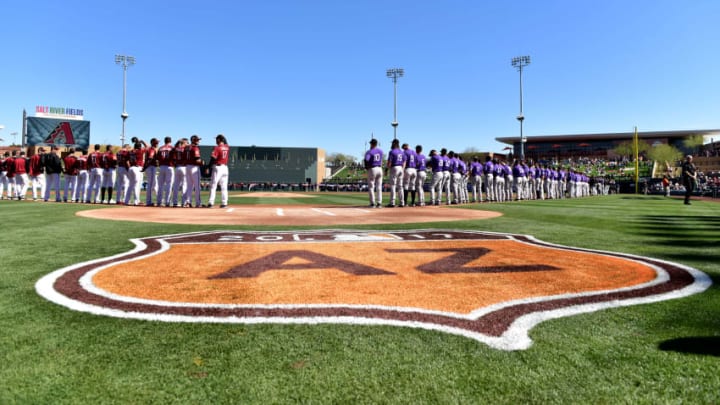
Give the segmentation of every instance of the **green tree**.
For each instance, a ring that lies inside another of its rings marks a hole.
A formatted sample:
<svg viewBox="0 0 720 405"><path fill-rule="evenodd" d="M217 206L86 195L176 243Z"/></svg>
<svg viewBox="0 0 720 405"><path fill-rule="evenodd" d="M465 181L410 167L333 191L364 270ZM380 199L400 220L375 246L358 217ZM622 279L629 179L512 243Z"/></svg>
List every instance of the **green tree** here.
<svg viewBox="0 0 720 405"><path fill-rule="evenodd" d="M693 151L697 154L699 151L699 147L703 145L704 141L704 139L703 135L692 135L683 140L683 146L688 149Z"/></svg>
<svg viewBox="0 0 720 405"><path fill-rule="evenodd" d="M626 156L632 158L634 157L634 141L630 140L619 143L613 150L614 153L621 156ZM638 149L639 149L638 153L642 153L647 152L650 147L645 141L640 140L638 143Z"/></svg>
<svg viewBox="0 0 720 405"><path fill-rule="evenodd" d="M664 171L670 170L674 166L676 162L682 159L682 152L675 147L667 144L662 144L652 148L648 151L647 156L652 160L664 166L665 170Z"/></svg>

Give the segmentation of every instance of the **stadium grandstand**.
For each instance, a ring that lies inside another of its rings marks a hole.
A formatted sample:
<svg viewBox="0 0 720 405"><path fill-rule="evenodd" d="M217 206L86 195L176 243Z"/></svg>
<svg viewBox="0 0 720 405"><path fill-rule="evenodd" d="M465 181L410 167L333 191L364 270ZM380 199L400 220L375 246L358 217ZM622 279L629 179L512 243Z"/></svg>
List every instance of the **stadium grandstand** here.
<svg viewBox="0 0 720 405"><path fill-rule="evenodd" d="M626 132L622 133L609 133L525 136L524 153L526 159L540 160L552 157L558 160L571 159L579 157L605 159L613 159L619 157L613 152L620 144L633 141L635 132ZM693 136L702 136L714 143L714 139L720 139L720 129L703 130L653 131L638 132L638 139L652 146L662 145L663 144L673 146L685 154L692 154L696 151L688 149L683 142ZM509 145L515 156L521 156L521 147L520 136L516 137L497 137L496 141Z"/></svg>

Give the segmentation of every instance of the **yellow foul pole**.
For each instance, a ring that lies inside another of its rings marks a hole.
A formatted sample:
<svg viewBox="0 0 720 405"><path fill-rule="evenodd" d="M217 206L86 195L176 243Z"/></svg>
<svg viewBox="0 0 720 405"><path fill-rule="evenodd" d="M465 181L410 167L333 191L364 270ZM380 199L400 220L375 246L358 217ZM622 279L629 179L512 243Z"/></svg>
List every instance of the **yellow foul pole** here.
<svg viewBox="0 0 720 405"><path fill-rule="evenodd" d="M638 194L639 190L639 145L638 132L637 127L635 127L633 143L634 147L635 170L635 193Z"/></svg>

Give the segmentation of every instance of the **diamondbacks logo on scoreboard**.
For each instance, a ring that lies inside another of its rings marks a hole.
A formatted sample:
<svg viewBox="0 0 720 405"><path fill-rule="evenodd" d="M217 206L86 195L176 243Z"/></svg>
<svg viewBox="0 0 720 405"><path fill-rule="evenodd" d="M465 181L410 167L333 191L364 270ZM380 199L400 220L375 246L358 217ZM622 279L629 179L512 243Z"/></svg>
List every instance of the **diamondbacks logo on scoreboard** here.
<svg viewBox="0 0 720 405"><path fill-rule="evenodd" d="M554 245L527 236L451 230L426 230L387 232L322 230L302 232L254 232L224 231L181 234L131 240L137 247L126 253L62 268L40 279L35 287L43 297L72 309L101 315L172 322L262 323L326 323L398 326L427 329L465 336L507 351L530 347L529 330L543 320L603 309L682 297L705 290L711 283L705 274L682 265L654 259Z"/></svg>
<svg viewBox="0 0 720 405"><path fill-rule="evenodd" d="M65 121L59 123L43 142L47 144L55 144L60 145L71 144L75 144L72 128L69 122Z"/></svg>
<svg viewBox="0 0 720 405"><path fill-rule="evenodd" d="M27 142L29 146L44 145L71 146L85 149L89 146L90 132L90 122L88 121L37 117L29 117L26 119L27 127Z"/></svg>

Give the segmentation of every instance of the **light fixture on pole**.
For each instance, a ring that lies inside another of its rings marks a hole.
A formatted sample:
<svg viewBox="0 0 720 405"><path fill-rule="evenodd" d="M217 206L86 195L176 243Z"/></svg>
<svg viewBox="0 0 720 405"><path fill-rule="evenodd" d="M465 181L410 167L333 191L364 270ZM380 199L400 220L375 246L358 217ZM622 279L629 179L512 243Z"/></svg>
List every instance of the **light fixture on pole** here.
<svg viewBox="0 0 720 405"><path fill-rule="evenodd" d="M13 137L13 145L16 145L16 137L17 139L18 132L13 132L9 134Z"/></svg>
<svg viewBox="0 0 720 405"><path fill-rule="evenodd" d="M526 140L523 133L523 123L524 119L523 110L523 97L522 76L522 72L524 67L530 64L530 56L522 56L518 57L514 57L511 62L512 62L512 66L517 68L519 72L520 82L520 113L517 117L517 119L520 123L520 155L521 159L525 159L524 152L524 144Z"/></svg>
<svg viewBox="0 0 720 405"><path fill-rule="evenodd" d="M127 68L135 64L137 62L133 56L119 55L115 55L115 63L123 67L123 110L121 115L122 121L121 146L125 144L125 122L129 115L127 114L126 109L126 88Z"/></svg>
<svg viewBox="0 0 720 405"><path fill-rule="evenodd" d="M397 79L404 76L404 68L392 68L387 70L387 77L392 78L393 82L394 94L394 118L392 124L394 131L394 139L397 139L397 128L398 124L397 119L397 90L396 92L397 84Z"/></svg>

